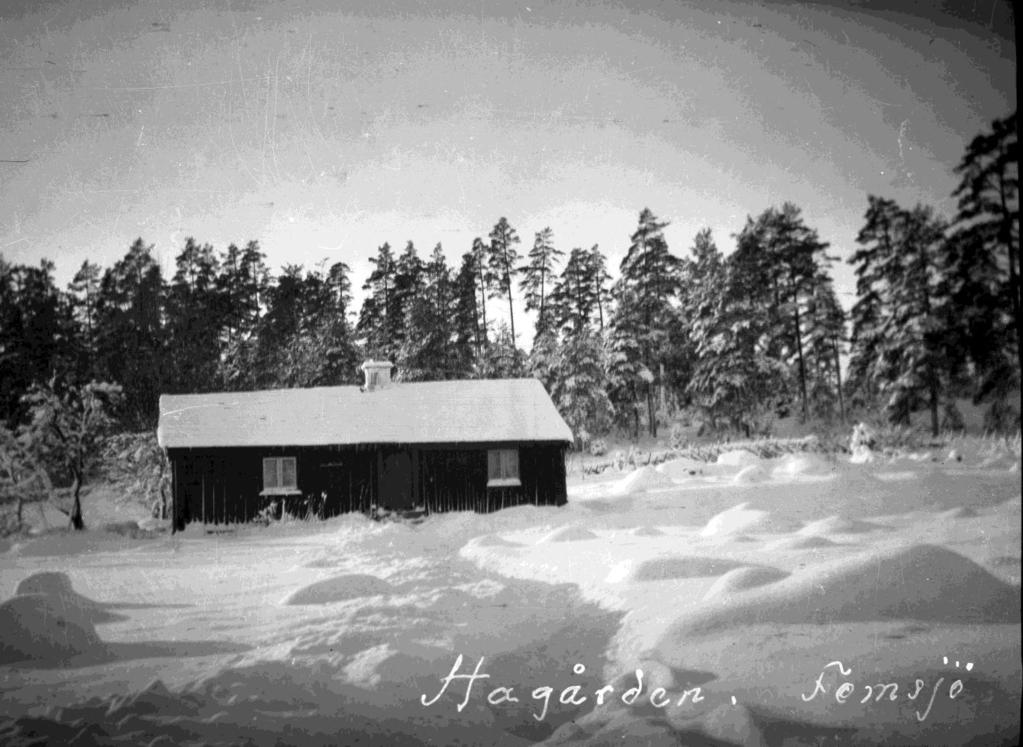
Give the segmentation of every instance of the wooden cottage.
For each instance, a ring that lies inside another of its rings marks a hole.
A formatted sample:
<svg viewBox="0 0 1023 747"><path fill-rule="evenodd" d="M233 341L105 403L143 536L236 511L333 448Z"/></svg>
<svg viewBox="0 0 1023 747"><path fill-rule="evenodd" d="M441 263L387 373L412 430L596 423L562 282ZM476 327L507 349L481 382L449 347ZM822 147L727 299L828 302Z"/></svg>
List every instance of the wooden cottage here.
<svg viewBox="0 0 1023 747"><path fill-rule="evenodd" d="M391 363L365 363L366 385L228 393L161 396L158 438L171 463L174 525L179 529L189 522L220 523L246 522L265 512L329 517L343 512L382 509L430 512L452 510L490 511L519 504L562 505L566 502L565 454L573 436L539 380L531 379L391 383Z"/></svg>

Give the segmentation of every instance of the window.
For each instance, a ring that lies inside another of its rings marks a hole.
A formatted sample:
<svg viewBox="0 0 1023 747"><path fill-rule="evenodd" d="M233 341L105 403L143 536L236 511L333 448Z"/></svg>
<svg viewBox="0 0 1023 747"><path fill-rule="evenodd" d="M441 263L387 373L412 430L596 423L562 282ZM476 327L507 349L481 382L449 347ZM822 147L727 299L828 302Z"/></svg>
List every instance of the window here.
<svg viewBox="0 0 1023 747"><path fill-rule="evenodd" d="M272 457L263 459L263 482L264 488L261 494L266 495L296 494L300 492L297 485L297 466L295 457Z"/></svg>
<svg viewBox="0 0 1023 747"><path fill-rule="evenodd" d="M497 487L520 486L519 463L519 454L517 449L494 449L488 451L488 487Z"/></svg>

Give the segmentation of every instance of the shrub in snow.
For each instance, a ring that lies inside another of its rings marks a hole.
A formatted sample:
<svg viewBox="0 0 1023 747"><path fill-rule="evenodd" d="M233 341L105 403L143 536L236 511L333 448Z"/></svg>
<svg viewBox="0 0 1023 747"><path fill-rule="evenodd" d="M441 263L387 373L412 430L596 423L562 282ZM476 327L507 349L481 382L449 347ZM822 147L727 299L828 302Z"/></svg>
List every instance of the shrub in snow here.
<svg viewBox="0 0 1023 747"><path fill-rule="evenodd" d="M607 452L607 442L603 439L598 438L590 441L588 449L590 454L593 456L604 456Z"/></svg>
<svg viewBox="0 0 1023 747"><path fill-rule="evenodd" d="M684 448L688 445L688 439L686 436L686 430L681 423L673 423L669 436L669 444L672 450L678 451Z"/></svg>
<svg viewBox="0 0 1023 747"><path fill-rule="evenodd" d="M850 442L850 450L852 454L850 461L854 463L864 463L872 461L874 457L874 450L877 444L877 437L875 433L866 423L860 422L854 427Z"/></svg>

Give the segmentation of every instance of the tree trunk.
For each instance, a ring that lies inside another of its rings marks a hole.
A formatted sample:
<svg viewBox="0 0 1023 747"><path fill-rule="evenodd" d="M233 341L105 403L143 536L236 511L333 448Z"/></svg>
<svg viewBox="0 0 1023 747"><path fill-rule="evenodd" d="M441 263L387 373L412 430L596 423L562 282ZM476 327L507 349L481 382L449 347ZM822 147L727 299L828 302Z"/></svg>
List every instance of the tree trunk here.
<svg viewBox="0 0 1023 747"><path fill-rule="evenodd" d="M647 404L649 421L648 424L648 431L651 437L656 438L657 434L656 407L653 382L647 384Z"/></svg>
<svg viewBox="0 0 1023 747"><path fill-rule="evenodd" d="M509 305L509 314L511 337L513 353L513 357L517 359L516 351L517 351L513 309L513 302L512 289L510 275L507 286Z"/></svg>
<svg viewBox="0 0 1023 747"><path fill-rule="evenodd" d="M70 519L70 527L76 530L84 530L85 526L82 517L81 502L80 504L81 477L77 472L74 476L73 491L73 504L69 515Z"/></svg>
<svg viewBox="0 0 1023 747"><path fill-rule="evenodd" d="M798 365L800 384L801 403L802 413L802 420L805 424L808 418L808 400L806 382L806 372L801 335L801 330L799 308L798 289L794 289L793 294L794 320L796 342L798 357Z"/></svg>
<svg viewBox="0 0 1023 747"><path fill-rule="evenodd" d="M837 340L833 339L832 342L835 362L836 372L837 392L839 401L840 415L840 422L844 424L846 419L844 401L844 397L842 389L841 366L840 358Z"/></svg>
<svg viewBox="0 0 1023 747"><path fill-rule="evenodd" d="M999 231L1007 248L1008 260L1009 284L1017 346L1017 361L1019 374L1023 377L1023 340L1021 340L1021 328L1023 324L1021 317L1020 294L1020 285L1017 249L1012 239L1012 222L1013 216L1007 205L1005 182L1004 175L1000 174L999 183L999 193L1003 216L999 227Z"/></svg>
<svg viewBox="0 0 1023 747"><path fill-rule="evenodd" d="M481 268L480 283L481 294L480 299L480 309L482 321L482 348L486 347L488 331L487 328L486 305L486 284L482 275L482 270Z"/></svg>

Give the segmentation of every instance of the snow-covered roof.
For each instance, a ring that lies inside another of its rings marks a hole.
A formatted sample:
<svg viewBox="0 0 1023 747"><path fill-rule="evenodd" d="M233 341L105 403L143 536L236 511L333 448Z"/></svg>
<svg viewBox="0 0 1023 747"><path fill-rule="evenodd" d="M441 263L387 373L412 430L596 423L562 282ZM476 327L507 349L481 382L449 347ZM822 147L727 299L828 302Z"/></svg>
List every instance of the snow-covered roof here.
<svg viewBox="0 0 1023 747"><path fill-rule="evenodd" d="M456 443L518 441L572 441L571 432L539 380L530 378L505 380L470 380L393 384L370 392L354 386L161 396L158 441L163 448L266 446L348 445L364 443Z"/></svg>

